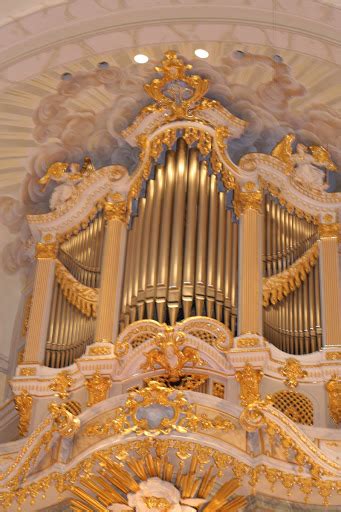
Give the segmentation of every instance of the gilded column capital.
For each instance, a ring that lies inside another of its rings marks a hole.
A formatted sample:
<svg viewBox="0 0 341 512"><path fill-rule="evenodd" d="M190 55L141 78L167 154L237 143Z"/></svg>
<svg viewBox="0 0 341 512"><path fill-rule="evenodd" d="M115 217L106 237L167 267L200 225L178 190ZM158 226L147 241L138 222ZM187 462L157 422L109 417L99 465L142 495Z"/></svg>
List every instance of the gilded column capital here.
<svg viewBox="0 0 341 512"><path fill-rule="evenodd" d="M241 405L245 407L254 402L260 399L260 383L263 376L263 371L259 369L254 368L250 363L246 363L243 369L237 370L235 376L240 385L240 397Z"/></svg>
<svg viewBox="0 0 341 512"><path fill-rule="evenodd" d="M118 220L126 224L127 218L127 201L123 199L123 198L119 193L115 198L116 194L112 197L112 201L105 202L104 207L104 211L105 219L108 221L114 220Z"/></svg>
<svg viewBox="0 0 341 512"><path fill-rule="evenodd" d="M57 242L53 242L47 243L38 242L36 245L36 251L35 255L36 259L55 259L57 256L58 248L58 244Z"/></svg>
<svg viewBox="0 0 341 512"><path fill-rule="evenodd" d="M319 237L322 238L338 238L339 236L340 231L341 227L339 223L331 223L329 224L319 224Z"/></svg>
<svg viewBox="0 0 341 512"><path fill-rule="evenodd" d="M235 197L233 203L235 212L238 217L242 214L249 210L253 210L261 213L262 209L262 202L263 196L261 191L241 191L237 188L235 192Z"/></svg>

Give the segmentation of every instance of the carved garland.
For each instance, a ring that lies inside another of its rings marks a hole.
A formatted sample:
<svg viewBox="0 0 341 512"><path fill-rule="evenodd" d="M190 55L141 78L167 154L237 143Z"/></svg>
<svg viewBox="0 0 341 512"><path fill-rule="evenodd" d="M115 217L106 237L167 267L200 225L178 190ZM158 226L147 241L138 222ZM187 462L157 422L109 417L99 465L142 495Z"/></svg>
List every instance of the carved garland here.
<svg viewBox="0 0 341 512"><path fill-rule="evenodd" d="M309 249L289 267L285 271L263 279L263 306L266 307L272 304L274 305L296 289L300 287L303 282L318 260L318 245L317 242Z"/></svg>
<svg viewBox="0 0 341 512"><path fill-rule="evenodd" d="M98 298L98 289L89 287L77 281L61 262L57 260L55 274L57 280L66 299L74 306L86 316L96 318Z"/></svg>

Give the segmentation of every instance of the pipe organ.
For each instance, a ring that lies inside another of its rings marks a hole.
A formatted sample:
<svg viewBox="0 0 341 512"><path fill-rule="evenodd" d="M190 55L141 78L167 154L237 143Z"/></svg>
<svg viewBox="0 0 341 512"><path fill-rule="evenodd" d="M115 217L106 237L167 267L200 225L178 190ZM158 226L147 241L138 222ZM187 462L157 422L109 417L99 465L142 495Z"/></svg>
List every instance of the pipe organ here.
<svg viewBox="0 0 341 512"><path fill-rule="evenodd" d="M238 226L234 221L226 190L218 176L212 172L209 158L203 156L195 145L187 144L181 136L177 141L174 148L166 151L162 161L154 166L130 221L127 246L121 317L121 330L134 321L148 318L172 324L187 317L205 315L223 322L235 333L237 322L237 292Z"/></svg>
<svg viewBox="0 0 341 512"><path fill-rule="evenodd" d="M274 197L267 191L264 196L264 233L263 274L265 279L276 283L276 279L280 278L290 279L290 271L295 268L295 262L302 261L304 266L295 277L296 283L279 301L278 297L265 304L263 312L264 328L264 336L280 349L293 354L306 354L320 349L322 344L320 293L319 264L318 257L311 266L304 267L305 259L317 246L318 231L316 225L309 219L301 218L294 212L290 212Z"/></svg>
<svg viewBox="0 0 341 512"><path fill-rule="evenodd" d="M292 159L294 135L289 133L276 146L271 155L252 153L243 156L238 165L231 161L228 150L229 140L240 138L248 123L230 114L219 102L205 97L209 80L188 73L190 68L180 61L173 52L167 52L162 68L156 70L164 76L146 84L145 91L153 100L121 135L128 143L141 150L138 164L131 176L123 166L110 166L95 170L89 158L78 174L68 172L69 163L55 162L39 182L46 185L53 177L68 195L76 186L77 192L55 211L39 216L29 216L30 226L37 240L39 271L35 281L35 290L48 289L44 300L33 297L32 314L37 320L34 328L28 329L29 346L24 361L42 364L45 351L45 365L56 368L68 366L87 351L87 345L94 342L111 344L132 323L147 319L171 325L190 317L208 317L224 324L242 347L252 342L241 337L252 335L263 337L284 352L300 355L316 351L322 347L322 332L330 345L337 343L341 326L332 320L334 313L326 315L322 307L328 298L329 310L339 311L338 287L326 269L329 264L337 273L338 197L334 193L329 212L328 192L311 189L307 195L295 175L296 159ZM312 146L306 151L313 151L321 168L329 154L324 148ZM111 351L112 346L95 348Z"/></svg>
<svg viewBox="0 0 341 512"><path fill-rule="evenodd" d="M74 295L82 293L82 288L90 294L100 286L101 262L104 232L104 219L101 210L89 224L89 225L68 240L61 244L57 255L56 272L53 288L52 302L48 335L45 354L45 365L56 368L68 366L73 363L75 359L84 353L86 345L93 342L95 325L96 308L88 307L87 300L81 301L78 296L73 300ZM73 290L74 286L79 288Z"/></svg>

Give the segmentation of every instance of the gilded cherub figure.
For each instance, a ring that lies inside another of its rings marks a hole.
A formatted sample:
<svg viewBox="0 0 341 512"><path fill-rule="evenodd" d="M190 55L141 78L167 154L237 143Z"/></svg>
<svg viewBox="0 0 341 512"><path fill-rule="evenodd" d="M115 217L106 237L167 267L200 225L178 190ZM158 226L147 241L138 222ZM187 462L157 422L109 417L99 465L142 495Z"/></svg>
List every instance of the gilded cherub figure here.
<svg viewBox="0 0 341 512"><path fill-rule="evenodd" d="M53 191L49 203L51 210L54 210L61 206L73 196L75 187L81 180L83 177L88 176L94 172L95 169L89 156L85 158L81 169L79 163L72 163L56 162L49 167L45 175L39 179L39 183L43 186L43 191L47 186L51 179L59 184Z"/></svg>
<svg viewBox="0 0 341 512"><path fill-rule="evenodd" d="M286 164L286 173L302 184L308 185L312 188L320 190L324 190L328 188L328 184L326 181L326 172L321 167L331 171L336 171L336 167L331 158L328 151L324 147L313 145L308 147L301 143L297 143L296 153L293 153L292 145L295 140L295 134L288 134L276 145L271 154L282 161Z"/></svg>

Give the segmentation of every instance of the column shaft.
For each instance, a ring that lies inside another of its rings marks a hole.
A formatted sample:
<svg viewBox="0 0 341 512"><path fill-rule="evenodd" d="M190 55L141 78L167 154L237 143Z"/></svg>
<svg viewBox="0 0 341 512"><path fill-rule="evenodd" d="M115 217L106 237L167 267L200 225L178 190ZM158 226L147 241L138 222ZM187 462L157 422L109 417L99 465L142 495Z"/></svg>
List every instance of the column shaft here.
<svg viewBox="0 0 341 512"><path fill-rule="evenodd" d="M320 225L320 240L319 244L320 254L321 305L322 307L322 325L323 341L324 345L341 345L341 310L340 287L340 274L338 256L338 224L330 225Z"/></svg>
<svg viewBox="0 0 341 512"><path fill-rule="evenodd" d="M96 327L95 341L100 342L112 342L117 337L118 332L121 292L124 269L125 249L127 233L126 220L126 201L120 201L115 203L107 203L105 209L105 213L107 221L102 264L102 269Z"/></svg>
<svg viewBox="0 0 341 512"><path fill-rule="evenodd" d="M238 303L238 335L247 333L262 334L262 221L261 206L262 196L260 192L239 192L236 210L240 217L239 234L239 280Z"/></svg>
<svg viewBox="0 0 341 512"><path fill-rule="evenodd" d="M36 247L36 252L37 264L36 268L32 299L32 304L30 313L26 343L23 363L35 363L44 364L46 339L47 335L53 287L57 249L57 245L53 243L48 244L38 243Z"/></svg>

